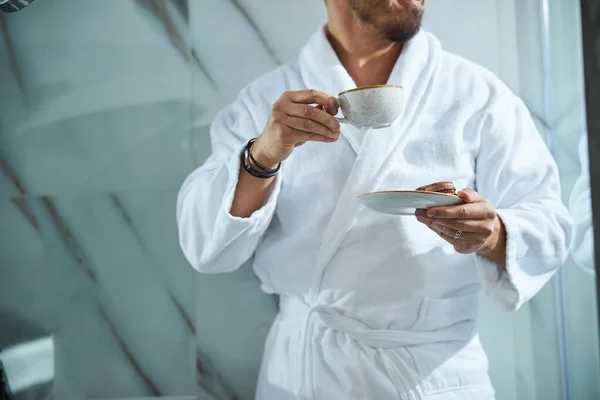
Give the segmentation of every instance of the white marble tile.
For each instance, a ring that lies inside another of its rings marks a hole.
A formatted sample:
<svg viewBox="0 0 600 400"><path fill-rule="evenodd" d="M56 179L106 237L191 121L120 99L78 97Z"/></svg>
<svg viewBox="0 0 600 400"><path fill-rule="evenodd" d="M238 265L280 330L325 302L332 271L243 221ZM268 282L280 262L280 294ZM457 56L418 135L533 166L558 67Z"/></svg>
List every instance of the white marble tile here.
<svg viewBox="0 0 600 400"><path fill-rule="evenodd" d="M53 392L58 399L79 399L96 390L104 391L108 388L114 392L129 393L140 393L145 391L144 385L139 383L138 376L117 346L113 337L98 312L98 298L95 286L86 273L60 251L61 241L52 242L53 229L52 222L45 216L40 203L32 199L26 203L35 218L39 231L31 223L9 200L1 200L0 205L1 220L10 224L11 231L1 230L0 271L0 303L2 311L11 313L29 324L54 335L55 345L55 365L56 375ZM99 381L98 376L114 377L109 387Z"/></svg>
<svg viewBox="0 0 600 400"><path fill-rule="evenodd" d="M195 168L201 166L204 162L210 155L212 150L210 136L210 124L203 124L193 127L190 131L190 146L193 156L195 164Z"/></svg>
<svg viewBox="0 0 600 400"><path fill-rule="evenodd" d="M293 62L297 57L299 52L305 44L307 39L322 25L327 21L327 12L323 1L311 1L308 7L306 3L293 0L279 0L275 2L268 0L238 0L239 4L246 10L251 18L259 28L279 59L283 62Z"/></svg>
<svg viewBox="0 0 600 400"><path fill-rule="evenodd" d="M516 359L513 349L515 344L513 335L514 325L514 315L502 310L497 303L487 296L480 295L479 324L480 339L489 359L489 373L498 399L517 399L517 389L515 380L517 372Z"/></svg>
<svg viewBox="0 0 600 400"><path fill-rule="evenodd" d="M544 70L543 57L541 14L540 2L523 2L515 1L515 15L518 40L517 45L519 69L519 78L520 78L518 95L522 98L535 118L540 118L546 122L548 115L546 115L545 101L546 91L544 86L546 75Z"/></svg>
<svg viewBox="0 0 600 400"><path fill-rule="evenodd" d="M440 2L430 3L424 15L423 26L438 37L446 50L458 54L483 66L495 73L499 73L499 56L498 49L500 32L498 28L497 1L493 0L478 1L474 0L462 0L460 8L453 2ZM464 12L465 8L470 12Z"/></svg>
<svg viewBox="0 0 600 400"><path fill-rule="evenodd" d="M85 273L55 256L45 240L45 235L52 236L51 223L42 213L40 204L36 201L0 199L0 219L9 229L0 229L0 276L0 308L10 311L51 333L71 321L70 317L79 315L82 309L89 309L95 302L93 287ZM14 203L20 203L19 207Z"/></svg>
<svg viewBox="0 0 600 400"><path fill-rule="evenodd" d="M215 276L197 275L197 314L198 328L197 337L198 345L202 352L222 375L226 386L243 399L252 399L265 339L276 312L276 303L274 298L261 292L258 281L248 264L234 273Z"/></svg>
<svg viewBox="0 0 600 400"><path fill-rule="evenodd" d="M192 77L193 66L173 45L166 33L152 17L130 1L110 0L101 4L59 0L37 5L6 20L6 30L0 45L0 69L3 79L0 101L2 110L0 143L6 159L31 193L52 195L88 191L176 188L182 178L192 167L187 131L193 119L201 118L207 110L215 107L209 96L207 100L208 108L192 104L193 94L211 90L197 73ZM180 27L181 41L187 41L187 30ZM69 9L70 18L64 19L64 9Z"/></svg>
<svg viewBox="0 0 600 400"><path fill-rule="evenodd" d="M560 117L566 110L572 110L574 105L583 106L584 83L583 68L583 57L581 39L581 18L579 1L554 2L549 9L549 17L551 21L550 34L550 54L552 77L552 101L556 118Z"/></svg>
<svg viewBox="0 0 600 400"><path fill-rule="evenodd" d="M522 354L529 350L533 363L535 372L530 381L535 383L537 398L561 400L567 396L567 385L564 366L563 351L565 343L561 329L563 324L559 303L561 294L560 290L560 275L556 275L529 303L529 324L524 327L528 332L528 341L522 341L521 345L515 348L516 354ZM547 380L542 377L555 377L551 380Z"/></svg>
<svg viewBox="0 0 600 400"><path fill-rule="evenodd" d="M80 193L137 190L177 190L183 179L194 166L189 140L190 105L183 102L171 102L134 106L90 114L28 130L12 138L6 138L4 150L8 161L31 195L76 195Z"/></svg>
<svg viewBox="0 0 600 400"><path fill-rule="evenodd" d="M79 315L68 325L60 328L56 336L56 364L57 376L53 391L56 397L66 400L109 396L122 397L153 394L153 384L149 385L144 376L134 367L114 335L98 311L98 307L88 309L86 315Z"/></svg>
<svg viewBox="0 0 600 400"><path fill-rule="evenodd" d="M79 249L80 257L85 256L87 267L93 269L99 298L103 311L103 317L117 336L121 337L125 347L147 377L156 394L184 395L194 393L195 387L193 370L193 331L188 321L191 317L182 315L177 298L193 293L174 293L167 287L162 274L149 254L141 247L132 227L110 196L89 196L57 201L57 211L67 225Z"/></svg>
<svg viewBox="0 0 600 400"><path fill-rule="evenodd" d="M163 192L130 192L118 193L111 195L111 200L116 206L128 225L138 245L149 260L149 267L155 269L157 275L174 298L184 310L186 323L196 324L194 317L196 306L196 285L195 281L197 273L189 264L180 249L174 212L176 200L176 192L165 191Z"/></svg>
<svg viewBox="0 0 600 400"><path fill-rule="evenodd" d="M10 223L11 231L1 230L0 267L3 279L0 283L0 307L28 320L56 336L56 370L55 393L75 399L88 395L99 396L132 396L142 394L187 394L204 393L196 387L193 313L194 303L194 281L187 265L180 254L174 234L168 234L167 215L173 210L173 196L143 194L137 199L129 193L119 208L108 195L60 199L28 200L19 208L7 199L2 201L0 209L2 220ZM135 227L135 221L146 213L157 215L157 225ZM132 204L136 209L127 221L122 210ZM161 250L155 252L145 250L161 241ZM163 201L151 206L153 199L162 197ZM99 380L97 376L102 376L111 381ZM162 252L160 260L152 257Z"/></svg>
<svg viewBox="0 0 600 400"><path fill-rule="evenodd" d="M67 0L57 0L39 5L15 16L8 21L7 31L10 35L20 74L25 83L25 91L32 113L28 116L27 125L37 125L107 109L183 98L189 100L192 91L188 61L181 56L164 35L132 1L111 0L101 3L90 3ZM69 9L69 18L64 18L64 9Z"/></svg>
<svg viewBox="0 0 600 400"><path fill-rule="evenodd" d="M190 2L190 37L191 45L204 64L208 72L218 89L218 97L208 93L212 102L222 106L235 98L240 89L259 76L273 69L278 65L278 61L272 57L256 32L232 2L216 0L207 0L200 2ZM203 98L207 94L196 92L195 99Z"/></svg>
<svg viewBox="0 0 600 400"><path fill-rule="evenodd" d="M564 324L566 335L568 376L571 390L570 394L572 399L591 399L600 398L600 365L598 361L598 354L600 354L598 328L598 316L595 278L587 274L577 267L570 259L564 268L566 294L564 298Z"/></svg>
<svg viewBox="0 0 600 400"><path fill-rule="evenodd" d="M7 198L15 196L19 196L20 194L18 187L13 180L10 172L2 168L2 161L0 158L0 197L7 199Z"/></svg>
<svg viewBox="0 0 600 400"><path fill-rule="evenodd" d="M129 397L113 398L115 397L107 398L97 398L92 400L204 400L206 397L192 396L163 396L159 397Z"/></svg>
<svg viewBox="0 0 600 400"><path fill-rule="evenodd" d="M17 65L11 39L4 34L0 34L0 75L2 78L0 82L0 108L2 111L0 121L0 144L2 143L2 139L8 128L15 126L26 118L26 100L24 90L24 82Z"/></svg>

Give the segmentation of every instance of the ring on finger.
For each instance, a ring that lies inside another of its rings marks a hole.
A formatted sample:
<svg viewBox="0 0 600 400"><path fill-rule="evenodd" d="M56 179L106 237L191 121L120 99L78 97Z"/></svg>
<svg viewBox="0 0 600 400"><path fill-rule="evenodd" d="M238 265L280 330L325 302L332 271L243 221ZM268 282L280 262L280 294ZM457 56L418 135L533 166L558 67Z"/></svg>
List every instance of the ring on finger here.
<svg viewBox="0 0 600 400"><path fill-rule="evenodd" d="M454 239L458 239L457 240L461 238L463 232L461 230L457 230L453 236Z"/></svg>

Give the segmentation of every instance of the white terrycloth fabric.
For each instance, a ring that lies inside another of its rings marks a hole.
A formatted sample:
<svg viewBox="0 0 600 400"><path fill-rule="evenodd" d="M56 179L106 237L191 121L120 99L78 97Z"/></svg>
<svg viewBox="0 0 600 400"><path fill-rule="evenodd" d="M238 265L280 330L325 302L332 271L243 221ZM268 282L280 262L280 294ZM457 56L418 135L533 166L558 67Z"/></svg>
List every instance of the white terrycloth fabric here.
<svg viewBox="0 0 600 400"><path fill-rule="evenodd" d="M254 268L266 292L281 294L281 309L267 339L257 391L257 399L486 399L495 397L487 372L487 359L477 337L477 295L482 288L508 309L517 309L542 287L566 258L570 231L570 216L561 202L557 169L522 102L488 71L443 51L437 39L422 31L406 45L388 81L405 87L407 104L402 116L389 128L362 133L344 124L341 139L335 144L308 143L298 148L284 164L265 205L248 219L236 218L229 214L239 171L239 154L247 140L263 131L271 106L284 91L314 88L334 95L354 85L320 29L310 40L295 63L280 68L246 87L236 101L218 116L211 129L213 152L207 163L188 177L179 193L177 214L181 245L189 262L202 273L217 273L235 270L255 253ZM483 257L457 254L452 247L412 217L377 214L358 205L356 196L370 190L409 189L440 180L452 180L459 187L473 187L495 204L508 232L507 269L504 273Z"/></svg>
<svg viewBox="0 0 600 400"><path fill-rule="evenodd" d="M589 173L589 161L587 132L585 132L580 140L578 152L580 161L581 173L574 186L571 193L569 203L569 209L572 215L574 223L574 232L571 244L571 253L574 260L578 266L587 273L591 275L595 275L593 226L592 215L591 192Z"/></svg>

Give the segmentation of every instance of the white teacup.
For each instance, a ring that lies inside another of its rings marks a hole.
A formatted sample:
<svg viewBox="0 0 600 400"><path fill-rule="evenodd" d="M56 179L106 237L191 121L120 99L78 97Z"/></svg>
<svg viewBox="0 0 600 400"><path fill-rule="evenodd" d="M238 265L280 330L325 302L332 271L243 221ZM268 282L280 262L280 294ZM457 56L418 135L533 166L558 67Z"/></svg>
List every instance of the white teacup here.
<svg viewBox="0 0 600 400"><path fill-rule="evenodd" d="M341 92L338 96L337 101L344 118L335 118L341 123L348 123L360 129L376 129L388 127L400 116L404 106L404 90L402 86L388 85L381 85L377 86L369 86L352 89Z"/></svg>

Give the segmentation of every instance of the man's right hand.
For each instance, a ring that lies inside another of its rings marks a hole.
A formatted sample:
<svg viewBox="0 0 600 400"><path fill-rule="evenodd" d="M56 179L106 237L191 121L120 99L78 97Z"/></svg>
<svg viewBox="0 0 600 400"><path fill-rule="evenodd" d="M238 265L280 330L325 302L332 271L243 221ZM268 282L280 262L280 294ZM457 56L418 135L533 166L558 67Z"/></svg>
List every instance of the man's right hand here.
<svg viewBox="0 0 600 400"><path fill-rule="evenodd" d="M269 119L264 130L253 145L252 154L259 164L269 169L274 169L281 162L288 158L295 148L309 141L315 141L331 143L337 141L340 135L340 125L333 116L338 113L338 106L334 97L316 90L286 91L272 107ZM316 107L311 105L316 103Z"/></svg>

